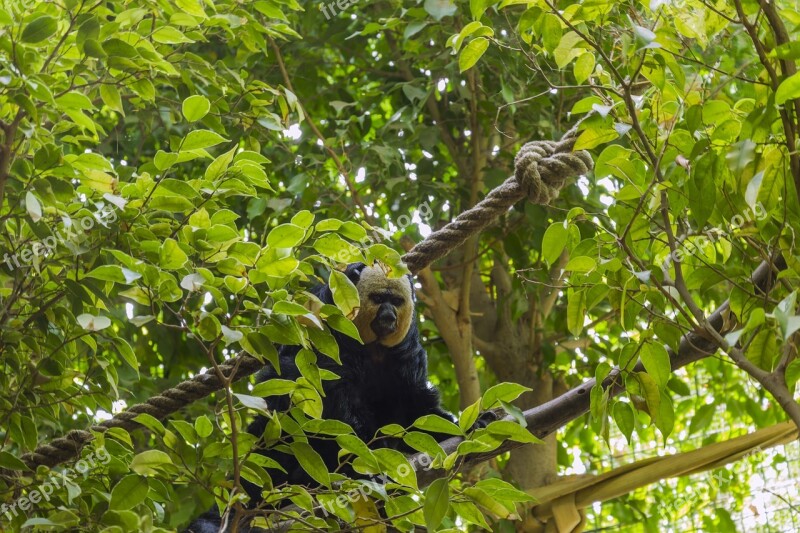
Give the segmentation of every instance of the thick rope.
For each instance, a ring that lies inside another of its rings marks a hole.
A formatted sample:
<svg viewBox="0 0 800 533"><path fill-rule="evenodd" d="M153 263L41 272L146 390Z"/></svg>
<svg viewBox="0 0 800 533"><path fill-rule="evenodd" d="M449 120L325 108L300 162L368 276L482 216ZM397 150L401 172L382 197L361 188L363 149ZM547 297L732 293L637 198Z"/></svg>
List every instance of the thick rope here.
<svg viewBox="0 0 800 533"><path fill-rule="evenodd" d="M568 178L588 172L594 164L586 151L572 152L577 128L573 127L559 142L544 141L526 143L515 158L515 175L491 192L473 208L461 214L454 220L419 243L403 257L411 272L415 274L460 245L468 238L484 229L517 202L527 197L531 202L543 204L550 202L556 197ZM133 419L144 412L160 420L191 403L224 388L214 368L165 391L141 404L135 405L109 419L86 430L71 430L64 436L39 446L32 452L23 455L22 459L32 470L41 465L52 467L78 457L82 448L94 438L92 432L104 432L111 428L118 427L130 432L142 426ZM233 382L248 376L263 368L263 362L246 354L242 354L218 366L226 378L235 371Z"/></svg>
<svg viewBox="0 0 800 533"><path fill-rule="evenodd" d="M111 428L117 427L130 431L140 428L140 424L133 420L140 414L146 413L158 419L162 419L191 403L223 388L222 382L214 369L209 370L189 380L184 381L141 404L137 404L107 420L91 427L90 431L84 430L71 430L65 436L57 438L50 442L39 446L33 452L23 455L22 460L33 470L39 465L52 467L79 456L81 448L93 439L93 432L104 432ZM264 366L262 362L245 353L218 365L221 372L227 378L235 371L233 380L236 381L254 373Z"/></svg>
<svg viewBox="0 0 800 533"><path fill-rule="evenodd" d="M472 208L462 213L444 227L431 234L402 257L412 273L416 273L461 245L471 236L483 230L519 201L525 198L536 204L546 204L555 199L568 178L586 173L594 166L591 157L586 151L571 152L575 139L576 128L572 129L559 142L545 141L530 142L524 145L515 158L515 174L491 192L480 202Z"/></svg>

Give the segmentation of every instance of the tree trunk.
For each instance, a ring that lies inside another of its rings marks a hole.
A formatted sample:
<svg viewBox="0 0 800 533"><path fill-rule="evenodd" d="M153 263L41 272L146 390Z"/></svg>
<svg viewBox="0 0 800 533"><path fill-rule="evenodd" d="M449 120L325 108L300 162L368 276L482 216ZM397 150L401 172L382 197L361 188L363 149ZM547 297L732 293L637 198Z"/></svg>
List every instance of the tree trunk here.
<svg viewBox="0 0 800 533"><path fill-rule="evenodd" d="M521 489L525 490L546 485L553 482L557 476L557 445L556 434L554 433L544 439L542 444L530 444L512 451L504 473L507 479L516 483ZM525 394L516 402L517 406L524 410L540 405L554 398L554 390L553 377L546 372L540 376L527 376L528 380L522 384L531 387L533 391Z"/></svg>

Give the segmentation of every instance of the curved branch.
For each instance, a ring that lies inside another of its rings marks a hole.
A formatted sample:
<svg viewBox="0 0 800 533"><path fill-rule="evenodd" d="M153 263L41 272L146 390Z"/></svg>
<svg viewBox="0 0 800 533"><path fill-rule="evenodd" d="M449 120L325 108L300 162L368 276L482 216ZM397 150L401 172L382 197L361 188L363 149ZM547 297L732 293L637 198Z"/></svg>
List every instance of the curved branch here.
<svg viewBox="0 0 800 533"><path fill-rule="evenodd" d="M539 438L544 438L589 411L591 390L596 384L596 379L590 379L553 400L523 412L530 432ZM709 356L716 352L717 346L704 330L687 333L681 339L678 351L669 350L672 371ZM786 268L785 260L779 255L773 263L762 262L750 278L755 286L761 293L768 293L774 285L777 277L775 271L780 271ZM468 456L461 468L469 468L524 444L508 441L494 451ZM725 334L726 316L730 313L729 301L727 300L709 316L707 320L717 333ZM602 386L609 390L611 396L615 396L624 390L622 383L617 378L621 371L616 367L603 382ZM445 474L440 470L417 470L418 486L423 487ZM463 439L459 437L454 437L439 443L446 455L454 452ZM416 454L409 459L412 465L421 464L420 457L424 454ZM645 371L640 361L633 371ZM504 420L515 421L514 417L506 416Z"/></svg>

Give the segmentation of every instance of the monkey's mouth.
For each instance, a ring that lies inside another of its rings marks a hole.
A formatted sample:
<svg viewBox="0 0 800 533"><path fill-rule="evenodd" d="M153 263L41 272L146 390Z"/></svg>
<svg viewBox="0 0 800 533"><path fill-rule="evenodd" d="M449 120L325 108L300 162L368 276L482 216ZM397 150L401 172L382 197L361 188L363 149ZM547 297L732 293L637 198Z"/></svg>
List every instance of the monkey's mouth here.
<svg viewBox="0 0 800 533"><path fill-rule="evenodd" d="M396 319L383 319L377 318L373 320L370 326L371 328L378 338L383 338L388 336L395 332L397 328L397 323Z"/></svg>

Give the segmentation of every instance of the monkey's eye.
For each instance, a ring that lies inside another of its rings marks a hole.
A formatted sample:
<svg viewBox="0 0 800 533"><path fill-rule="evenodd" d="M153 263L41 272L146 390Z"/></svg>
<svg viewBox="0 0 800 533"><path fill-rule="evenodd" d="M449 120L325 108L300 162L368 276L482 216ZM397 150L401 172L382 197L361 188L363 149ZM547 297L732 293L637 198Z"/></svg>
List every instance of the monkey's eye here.
<svg viewBox="0 0 800 533"><path fill-rule="evenodd" d="M395 296L388 294L371 294L369 297L371 301L377 305L388 303L393 306L398 308L403 305L404 299L400 297Z"/></svg>

